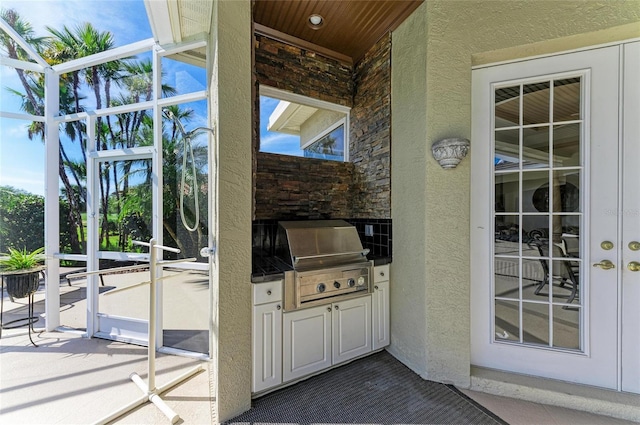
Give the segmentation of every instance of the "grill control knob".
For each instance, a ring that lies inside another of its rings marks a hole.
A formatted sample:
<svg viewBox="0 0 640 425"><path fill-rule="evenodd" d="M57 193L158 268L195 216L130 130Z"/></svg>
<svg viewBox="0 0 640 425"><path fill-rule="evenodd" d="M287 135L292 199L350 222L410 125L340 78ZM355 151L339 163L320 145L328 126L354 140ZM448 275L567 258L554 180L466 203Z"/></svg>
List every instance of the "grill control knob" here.
<svg viewBox="0 0 640 425"><path fill-rule="evenodd" d="M326 287L324 283L321 283L317 285L317 291L321 293L325 291Z"/></svg>
<svg viewBox="0 0 640 425"><path fill-rule="evenodd" d="M355 280L353 278L349 278L347 282L348 286L350 287L354 287L355 285Z"/></svg>
<svg viewBox="0 0 640 425"><path fill-rule="evenodd" d="M341 286L340 282L336 281L334 281L333 286L337 289L339 289Z"/></svg>
<svg viewBox="0 0 640 425"><path fill-rule="evenodd" d="M358 286L361 286L365 284L365 278L362 276L361 275L358 279Z"/></svg>

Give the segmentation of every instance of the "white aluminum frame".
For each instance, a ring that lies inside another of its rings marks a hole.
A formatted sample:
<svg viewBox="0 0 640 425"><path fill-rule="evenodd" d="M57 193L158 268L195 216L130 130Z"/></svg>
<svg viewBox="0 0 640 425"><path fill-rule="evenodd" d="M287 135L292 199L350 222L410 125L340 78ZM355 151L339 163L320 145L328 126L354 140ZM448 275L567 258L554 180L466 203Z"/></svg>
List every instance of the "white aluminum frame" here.
<svg viewBox="0 0 640 425"><path fill-rule="evenodd" d="M97 243L98 185L97 179L89 177L95 175L97 161L110 160L129 160L143 158L151 158L153 162L153 237L157 240L162 240L162 120L162 107L209 99L208 89L165 98L161 98L162 77L161 58L208 46L207 35L203 34L198 40L160 45L151 38L57 65L50 66L27 41L22 38L7 22L0 18L0 29L9 35L36 63L0 57L0 65L23 70L45 73L45 116L0 111L0 117L45 123L45 251L47 271L45 282L46 288L45 302L46 330L53 331L60 327L59 259L86 261L88 272L97 271L99 258L121 259L135 257L139 259L148 258L148 255L99 252ZM93 111L59 116L59 81L60 75L142 53L152 51L153 77L153 97L151 101L115 107L108 107ZM59 175L59 124L85 119L87 126L87 254L63 254L59 252ZM154 126L154 146L118 150L98 151L96 145L95 123L97 117L137 111L153 108ZM87 279L87 336L93 335L97 329L98 301L97 274L88 274ZM162 305L161 286L159 286L157 302L157 315L159 321L162 316ZM162 330L160 326L156 333L157 349L162 345ZM215 247L215 234L213 234L210 245Z"/></svg>

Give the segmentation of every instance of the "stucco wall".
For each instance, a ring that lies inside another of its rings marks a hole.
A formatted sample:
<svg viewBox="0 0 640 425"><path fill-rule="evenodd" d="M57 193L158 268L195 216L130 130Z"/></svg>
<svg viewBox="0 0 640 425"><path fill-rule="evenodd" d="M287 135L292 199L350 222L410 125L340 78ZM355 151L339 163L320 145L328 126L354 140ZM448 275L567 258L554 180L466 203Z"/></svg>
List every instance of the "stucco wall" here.
<svg viewBox="0 0 640 425"><path fill-rule="evenodd" d="M470 162L467 158L454 170L444 170L432 159L430 148L432 143L443 138L455 136L469 138L471 133L471 77L472 55L510 48L512 57L522 56L522 52L537 51L531 45L549 40L554 52L575 47L576 35L640 21L640 1L454 1L426 1L392 34L392 167L393 175L392 212L394 240L394 262L391 271L391 289L392 353L424 378L469 386L470 340L469 305L469 271Z"/></svg>
<svg viewBox="0 0 640 425"><path fill-rule="evenodd" d="M213 345L218 421L223 422L250 408L251 404L251 282L252 158L252 114L251 53L252 45L250 1L215 1L215 12L210 50L212 75L210 103L212 117L217 124L218 163L217 178L217 212L215 223L218 245L217 260L212 272L214 284Z"/></svg>

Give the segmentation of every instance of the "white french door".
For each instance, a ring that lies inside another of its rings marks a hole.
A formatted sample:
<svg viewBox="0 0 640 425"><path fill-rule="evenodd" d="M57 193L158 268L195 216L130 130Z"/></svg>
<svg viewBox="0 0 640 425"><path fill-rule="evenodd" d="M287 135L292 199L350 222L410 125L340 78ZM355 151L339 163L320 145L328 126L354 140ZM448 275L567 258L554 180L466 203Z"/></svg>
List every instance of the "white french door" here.
<svg viewBox="0 0 640 425"><path fill-rule="evenodd" d="M640 175L632 158L640 156L638 123L640 90L638 83L640 42L613 46L473 70L473 127L471 240L472 252L472 364L486 367L640 393L640 340L639 335L640 275L632 261L640 261L640 253L632 242L640 240L640 193L637 189Z"/></svg>

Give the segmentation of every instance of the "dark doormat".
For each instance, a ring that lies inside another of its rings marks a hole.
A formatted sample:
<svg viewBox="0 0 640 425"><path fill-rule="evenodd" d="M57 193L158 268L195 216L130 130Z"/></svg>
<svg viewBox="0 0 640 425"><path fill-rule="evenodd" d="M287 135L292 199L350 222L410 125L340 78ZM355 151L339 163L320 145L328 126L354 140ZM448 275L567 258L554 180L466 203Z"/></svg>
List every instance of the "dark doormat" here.
<svg viewBox="0 0 640 425"><path fill-rule="evenodd" d="M231 420L226 424L270 424L277 423L300 424L453 424L507 424L503 420L469 398L453 386L424 380L385 351L382 351L254 400L250 410Z"/></svg>

